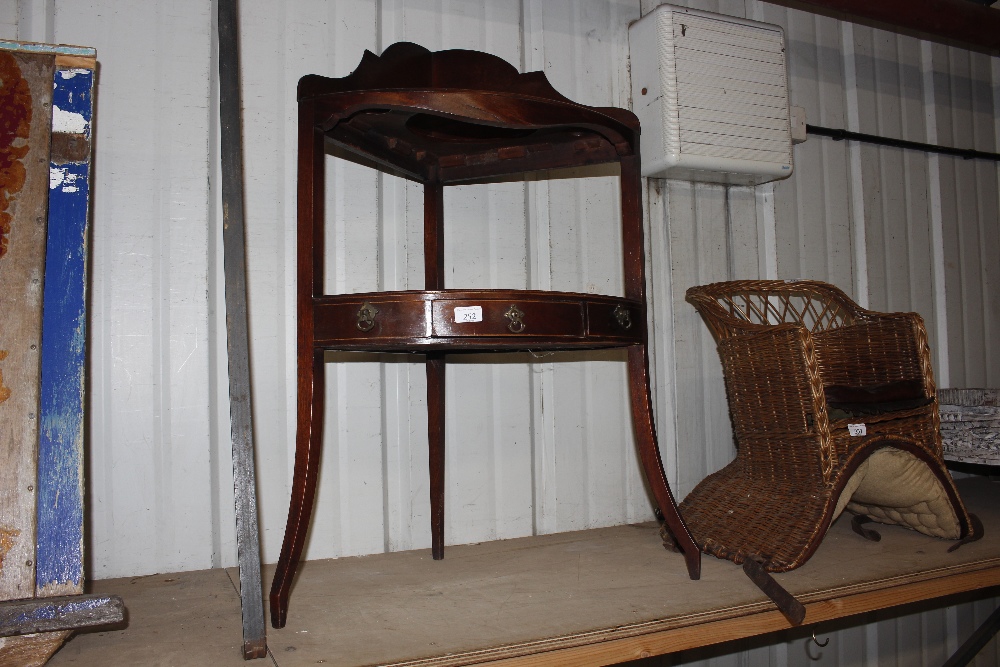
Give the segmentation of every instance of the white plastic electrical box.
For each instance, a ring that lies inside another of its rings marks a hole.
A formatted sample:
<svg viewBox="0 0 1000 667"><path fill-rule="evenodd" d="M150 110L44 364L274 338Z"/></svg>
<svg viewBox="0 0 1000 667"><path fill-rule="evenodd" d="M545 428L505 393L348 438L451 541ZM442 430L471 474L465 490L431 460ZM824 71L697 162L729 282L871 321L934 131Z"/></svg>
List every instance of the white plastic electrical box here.
<svg viewBox="0 0 1000 667"><path fill-rule="evenodd" d="M671 5L661 5L629 27L629 42L633 109L641 123L642 175L737 185L756 185L790 176L793 167L783 29L778 26Z"/></svg>

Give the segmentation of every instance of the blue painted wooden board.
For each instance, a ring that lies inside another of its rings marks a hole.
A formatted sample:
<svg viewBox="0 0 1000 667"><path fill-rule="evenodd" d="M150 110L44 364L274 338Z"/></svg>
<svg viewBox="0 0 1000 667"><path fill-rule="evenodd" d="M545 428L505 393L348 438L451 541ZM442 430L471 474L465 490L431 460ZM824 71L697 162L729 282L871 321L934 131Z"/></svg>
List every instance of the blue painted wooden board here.
<svg viewBox="0 0 1000 667"><path fill-rule="evenodd" d="M94 76L93 69L55 69L52 106L54 138L60 133L78 136L88 147L82 160L64 161L54 151L50 171L48 230L43 309L38 466L36 588L39 596L83 592L83 454L85 395L87 244L90 180L90 150Z"/></svg>
<svg viewBox="0 0 1000 667"><path fill-rule="evenodd" d="M98 627L120 623L124 620L124 606L120 597L111 595L75 595L21 600L0 604L0 638L37 633L50 633L87 627ZM1 656L0 664L4 664Z"/></svg>

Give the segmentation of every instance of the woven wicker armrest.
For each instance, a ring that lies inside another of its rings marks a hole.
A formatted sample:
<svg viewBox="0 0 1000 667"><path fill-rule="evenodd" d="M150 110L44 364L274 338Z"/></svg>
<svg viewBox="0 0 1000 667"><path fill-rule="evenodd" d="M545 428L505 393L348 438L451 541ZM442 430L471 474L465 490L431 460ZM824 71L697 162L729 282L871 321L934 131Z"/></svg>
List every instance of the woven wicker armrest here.
<svg viewBox="0 0 1000 667"><path fill-rule="evenodd" d="M760 327L720 340L718 348L723 367L734 430L737 438L760 436L800 435L814 432L826 422L822 380L819 374L811 336L804 326L794 324L783 324L775 326Z"/></svg>
<svg viewBox="0 0 1000 667"><path fill-rule="evenodd" d="M815 333L813 337L820 375L825 386L847 387L874 390L907 384L918 384L923 398L934 399L935 390L926 331L921 317L915 313L899 313L883 314L866 311L858 321L850 325Z"/></svg>

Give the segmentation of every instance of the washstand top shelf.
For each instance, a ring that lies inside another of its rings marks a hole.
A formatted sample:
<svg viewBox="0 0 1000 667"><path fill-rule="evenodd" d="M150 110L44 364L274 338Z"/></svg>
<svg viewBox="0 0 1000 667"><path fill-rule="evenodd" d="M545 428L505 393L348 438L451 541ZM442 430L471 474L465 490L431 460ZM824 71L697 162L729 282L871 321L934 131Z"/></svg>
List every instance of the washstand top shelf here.
<svg viewBox="0 0 1000 667"><path fill-rule="evenodd" d="M355 72L339 79L307 74L298 81L298 100L312 108L314 126L325 133L328 142L370 166L422 183L450 184L491 179L532 171L615 162L638 153L639 122L633 113L620 108L582 106L557 93L542 72L520 73L503 59L483 52L460 50L432 52L416 44L401 42L387 48L380 57L367 51Z"/></svg>

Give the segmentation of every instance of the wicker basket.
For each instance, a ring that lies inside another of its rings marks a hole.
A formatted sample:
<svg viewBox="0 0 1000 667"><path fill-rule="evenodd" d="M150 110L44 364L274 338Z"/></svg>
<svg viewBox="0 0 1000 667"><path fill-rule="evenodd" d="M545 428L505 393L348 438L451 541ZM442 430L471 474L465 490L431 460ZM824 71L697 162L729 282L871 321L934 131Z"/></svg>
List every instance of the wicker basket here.
<svg viewBox="0 0 1000 667"><path fill-rule="evenodd" d="M1000 389L949 389L940 389L938 394L941 422L941 433L944 459L951 461L1000 466Z"/></svg>
<svg viewBox="0 0 1000 667"><path fill-rule="evenodd" d="M704 552L739 563L751 557L770 571L786 571L802 565L815 551L833 519L845 508L878 521L905 525L939 537L971 540L977 533L942 462L938 408L926 332L920 316L913 313L883 314L861 308L836 287L816 281L735 281L690 288L686 299L696 307L718 342L738 452L734 462L703 480L679 506L686 522Z"/></svg>

